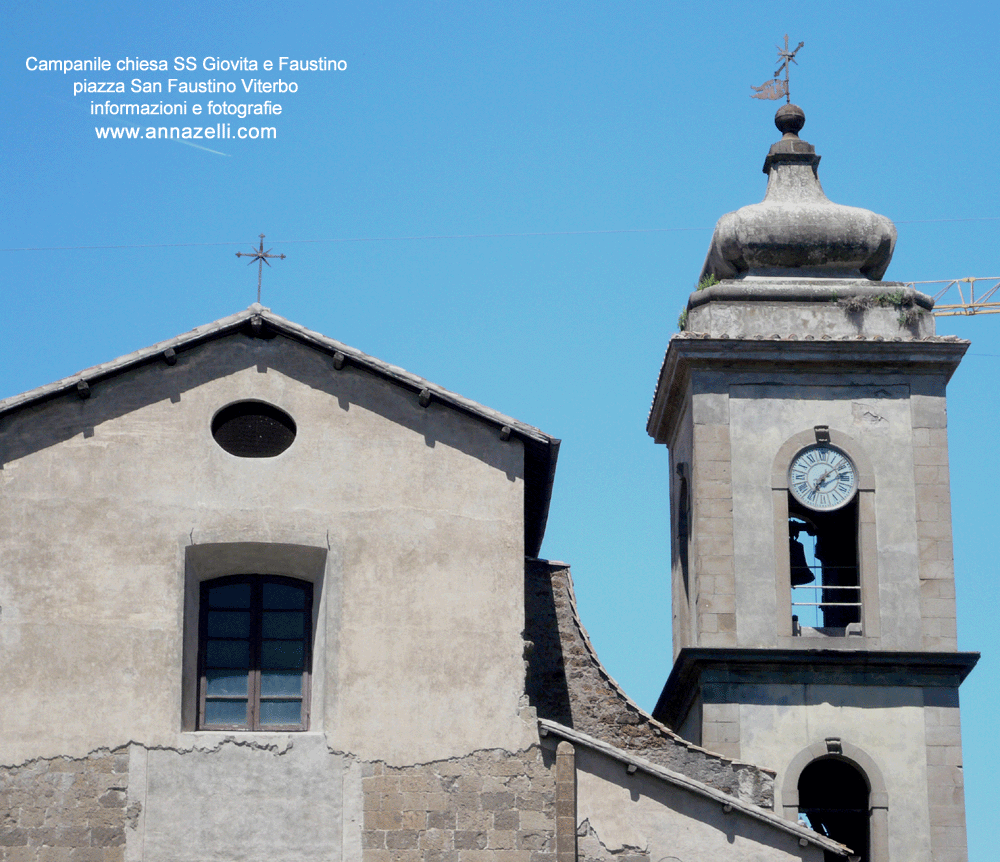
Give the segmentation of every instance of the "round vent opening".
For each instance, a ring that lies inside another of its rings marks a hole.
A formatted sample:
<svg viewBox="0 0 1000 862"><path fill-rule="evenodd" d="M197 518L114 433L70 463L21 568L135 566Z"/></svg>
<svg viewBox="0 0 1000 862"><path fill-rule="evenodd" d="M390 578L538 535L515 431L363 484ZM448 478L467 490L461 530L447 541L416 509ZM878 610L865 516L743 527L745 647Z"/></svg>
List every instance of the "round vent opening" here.
<svg viewBox="0 0 1000 862"><path fill-rule="evenodd" d="M296 435L296 424L289 414L272 405L255 401L244 401L227 406L217 413L212 422L212 434L217 443L227 452L238 457L257 458L274 457L285 451L292 443Z"/></svg>

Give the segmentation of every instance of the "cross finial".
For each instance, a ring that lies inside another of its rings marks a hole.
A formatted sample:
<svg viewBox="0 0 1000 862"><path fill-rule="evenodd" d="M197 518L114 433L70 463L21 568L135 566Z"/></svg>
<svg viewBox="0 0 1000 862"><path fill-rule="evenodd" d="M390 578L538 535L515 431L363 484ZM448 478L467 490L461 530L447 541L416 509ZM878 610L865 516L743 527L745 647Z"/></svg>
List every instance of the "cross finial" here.
<svg viewBox="0 0 1000 862"><path fill-rule="evenodd" d="M751 86L755 92L750 97L771 100L778 99L782 96L786 96L786 103L790 104L789 79L790 63L796 63L795 54L804 46L804 42L800 42L793 51L788 51L788 34L784 35L784 48L777 46L779 60L781 64L774 74L772 79L759 87ZM783 81L778 78L783 70L786 74Z"/></svg>
<svg viewBox="0 0 1000 862"><path fill-rule="evenodd" d="M777 45L779 58L783 61L774 74L774 78L777 78L784 69L785 75L784 87L786 98L786 103L790 103L789 82L789 71L791 63L798 63L795 59L795 54L804 46L804 42L800 42L794 50L790 52L788 50L788 34L784 35L784 49Z"/></svg>
<svg viewBox="0 0 1000 862"><path fill-rule="evenodd" d="M260 242L259 249L248 253L244 252L236 252L237 257L247 256L252 258L247 265L251 265L254 261L259 262L257 297L258 305L261 300L261 290L262 268L265 263L270 267L269 258L274 259L286 259L286 254L274 255L270 254L270 248L265 252L263 248L263 244L264 234L259 234Z"/></svg>

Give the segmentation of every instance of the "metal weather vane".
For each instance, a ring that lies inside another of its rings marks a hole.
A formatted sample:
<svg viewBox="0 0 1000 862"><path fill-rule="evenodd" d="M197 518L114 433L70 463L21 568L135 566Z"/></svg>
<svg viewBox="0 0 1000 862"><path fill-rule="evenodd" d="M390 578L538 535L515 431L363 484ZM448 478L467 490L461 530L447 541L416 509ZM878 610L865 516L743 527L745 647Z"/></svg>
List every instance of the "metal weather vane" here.
<svg viewBox="0 0 1000 862"><path fill-rule="evenodd" d="M263 248L263 244L264 234L260 234L260 242L259 249L251 252L236 252L237 257L247 256L252 258L247 265L251 265L254 262L259 262L258 282L257 293L257 302L260 303L261 297L261 290L262 268L264 264L271 266L268 259L286 259L286 254L274 255L270 254L270 248L265 252Z"/></svg>
<svg viewBox="0 0 1000 862"><path fill-rule="evenodd" d="M755 92L751 94L752 98L775 100L785 96L786 103L790 103L789 82L789 71L791 63L796 63L795 54L804 46L804 42L800 42L794 50L788 51L788 34L784 35L784 49L777 45L779 59L781 64L774 74L773 78L759 87L750 86ZM783 81L779 77L782 71L786 73Z"/></svg>

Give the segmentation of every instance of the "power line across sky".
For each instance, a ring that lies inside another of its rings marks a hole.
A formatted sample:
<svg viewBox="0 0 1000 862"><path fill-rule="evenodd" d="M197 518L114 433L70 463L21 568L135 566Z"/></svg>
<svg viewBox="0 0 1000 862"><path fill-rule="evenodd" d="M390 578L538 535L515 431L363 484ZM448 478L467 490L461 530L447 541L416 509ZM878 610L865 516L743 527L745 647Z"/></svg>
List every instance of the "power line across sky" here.
<svg viewBox="0 0 1000 862"><path fill-rule="evenodd" d="M710 231L712 227L672 227L668 228L622 228L554 231L427 235L351 237L316 239L280 239L269 241L276 245L369 242L477 239L590 235L684 232ZM65 246L41 246L2 248L2 252L27 251L55 251L141 249L183 247L237 246L247 244L239 241L217 241L213 242L199 242L144 244L124 244ZM951 218L904 220L893 222L897 224L1000 221L1000 217L976 217L972 218Z"/></svg>

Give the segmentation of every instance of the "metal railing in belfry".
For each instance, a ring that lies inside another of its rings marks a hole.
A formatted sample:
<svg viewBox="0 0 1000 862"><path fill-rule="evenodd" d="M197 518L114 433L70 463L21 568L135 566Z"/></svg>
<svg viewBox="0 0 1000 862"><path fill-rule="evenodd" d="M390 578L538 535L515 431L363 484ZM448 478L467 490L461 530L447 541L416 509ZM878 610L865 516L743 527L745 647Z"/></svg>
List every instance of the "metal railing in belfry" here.
<svg viewBox="0 0 1000 862"><path fill-rule="evenodd" d="M842 608L857 608L855 619L847 620L842 624L860 621L861 607L861 588L859 584L845 585L814 583L793 586L791 600L794 629L800 624L815 627L824 627L827 623L827 609ZM828 575L837 570L856 573L857 567L834 567L817 565L807 567L811 569L822 570ZM808 623L794 612L798 608L805 610L801 617L810 617ZM808 601L803 599L816 597L821 601ZM815 591L823 591L819 596L815 596ZM806 594L797 591L813 591ZM841 612L846 615L850 613L846 610Z"/></svg>

